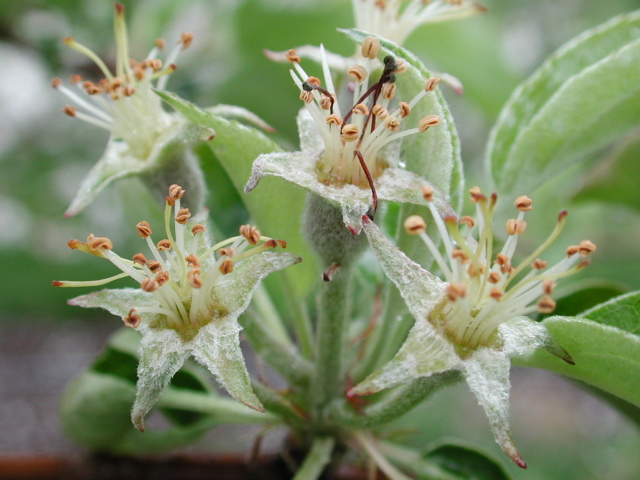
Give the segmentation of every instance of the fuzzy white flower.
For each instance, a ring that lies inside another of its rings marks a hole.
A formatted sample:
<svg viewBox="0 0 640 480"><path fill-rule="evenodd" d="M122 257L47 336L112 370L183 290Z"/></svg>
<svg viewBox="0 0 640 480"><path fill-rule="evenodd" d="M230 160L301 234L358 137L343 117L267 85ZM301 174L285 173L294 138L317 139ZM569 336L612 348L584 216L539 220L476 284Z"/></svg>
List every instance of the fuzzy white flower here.
<svg viewBox="0 0 640 480"><path fill-rule="evenodd" d="M190 224L190 210L181 207L180 200L185 190L172 184L165 209L165 238L156 244L151 239L152 232L149 223L142 221L137 226L138 233L149 247L151 259L140 253L128 260L114 253L110 239L90 235L86 242L71 240L68 246L110 260L122 273L106 279L95 281L56 281L53 286L66 287L99 286L127 276L138 282L139 288L105 290L81 296L69 301L71 305L102 308L122 317L126 325L142 332L136 399L132 411L132 421L138 429L143 430L143 418L157 400L172 377L190 355L206 367L233 397L252 408L263 412L263 406L253 392L240 348L238 316L248 307L252 295L266 275L301 261L296 255L268 251L286 243L263 236L253 227L245 225L240 228L240 235L212 245L202 224Z"/></svg>
<svg viewBox="0 0 640 480"><path fill-rule="evenodd" d="M519 237L526 229L525 212L532 209L532 201L523 195L514 202L520 214L506 223L508 239L497 254L494 249L493 212L498 196L485 197L477 187L471 189L471 196L477 207L477 218L448 216L443 219L433 205L433 190L426 186L423 192L444 245L445 255L441 254L433 241L426 233L426 225L422 217L410 216L405 223L406 231L420 236L440 268L443 280L430 273L408 258L387 239L373 222L364 218L364 230L385 273L398 288L415 320L407 339L394 358L350 391L350 395L367 395L418 377L424 377L450 370L460 370L486 413L496 440L508 456L521 467L526 467L512 440L509 429L508 412L510 357L521 354L532 348L541 347L571 364L571 356L553 342L542 325L523 316L536 311L549 314L556 306L551 296L557 279L573 274L588 263L585 257L595 250L595 245L587 240L568 248L566 257L551 267L539 257L558 236L565 224L566 212L561 213L556 227L544 243L518 265L512 263Z"/></svg>

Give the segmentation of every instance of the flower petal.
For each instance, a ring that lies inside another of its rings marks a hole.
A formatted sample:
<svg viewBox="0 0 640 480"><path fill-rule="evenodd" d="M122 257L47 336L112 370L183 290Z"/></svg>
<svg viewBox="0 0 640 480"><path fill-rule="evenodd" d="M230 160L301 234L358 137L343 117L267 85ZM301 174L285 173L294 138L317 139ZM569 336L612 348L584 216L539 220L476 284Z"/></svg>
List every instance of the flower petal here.
<svg viewBox="0 0 640 480"><path fill-rule="evenodd" d="M153 328L144 325L141 329L143 334L139 348L140 362L138 366L138 377L136 398L131 413L131 418L134 425L139 431L144 431L144 418L159 398L171 379L182 366L188 354L181 338L174 330Z"/></svg>
<svg viewBox="0 0 640 480"><path fill-rule="evenodd" d="M320 152L324 150L325 146L317 124L307 109L303 108L299 112L297 116L297 123L299 135L301 151L315 159L316 159Z"/></svg>
<svg viewBox="0 0 640 480"><path fill-rule="evenodd" d="M157 306L157 302L154 298L153 294L145 292L140 289L128 288L122 289L106 289L77 297L68 301L68 304L88 308L102 308L117 316L123 317L127 315L132 308L139 307L148 307Z"/></svg>
<svg viewBox="0 0 640 480"><path fill-rule="evenodd" d="M469 358L461 362L460 367L471 390L484 410L487 416L496 441L507 455L522 468L526 468L526 464L520 455L511 437L508 418L509 412L509 398L510 382L509 378L510 362L509 357L505 352L485 347L481 347Z"/></svg>
<svg viewBox="0 0 640 480"><path fill-rule="evenodd" d="M572 365L575 364L570 354L555 341L549 334L544 324L536 322L526 317L517 317L499 326L499 331L504 343L503 350L509 357L526 354L530 350L536 348L543 348L553 355Z"/></svg>

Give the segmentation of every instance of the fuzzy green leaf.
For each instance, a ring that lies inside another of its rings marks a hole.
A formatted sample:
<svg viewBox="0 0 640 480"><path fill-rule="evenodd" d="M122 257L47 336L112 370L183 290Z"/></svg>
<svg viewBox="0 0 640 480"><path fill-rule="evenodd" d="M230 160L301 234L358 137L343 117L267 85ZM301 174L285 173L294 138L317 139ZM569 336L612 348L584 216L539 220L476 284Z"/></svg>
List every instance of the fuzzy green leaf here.
<svg viewBox="0 0 640 480"><path fill-rule="evenodd" d="M300 223L304 202L304 191L276 179L265 179L255 191L245 195L243 188L250 176L253 162L259 155L281 150L276 144L257 130L202 109L170 92L157 91L158 95L177 111L196 124L213 128L216 136L210 143L211 149L227 172L249 212L266 235L286 240L291 250L306 260L296 271L295 280L291 283L299 294L305 294L316 281L318 270L315 261L315 256L311 253L302 236Z"/></svg>
<svg viewBox="0 0 640 480"><path fill-rule="evenodd" d="M617 297L583 312L580 316L596 322L618 328L625 331L636 334L640 334L640 292L636 291Z"/></svg>
<svg viewBox="0 0 640 480"><path fill-rule="evenodd" d="M514 93L504 108L492 132L486 155L490 172L499 190L508 195L533 189L576 162L587 160L589 154L615 140L640 124L640 65L637 59L640 55L640 11L616 17L608 22L575 38L553 55L526 81Z"/></svg>
<svg viewBox="0 0 640 480"><path fill-rule="evenodd" d="M485 453L466 445L446 443L433 449L424 456L425 459L440 466L444 470L453 474L460 479L477 480L508 480L509 478L499 463ZM427 479L428 477L419 476L420 479Z"/></svg>
<svg viewBox="0 0 640 480"><path fill-rule="evenodd" d="M617 328L579 317L552 317L542 322L554 340L570 354L576 363L573 367L543 351L538 350L527 356L512 360L514 364L547 369L581 380L628 401L640 407L640 337ZM613 323L622 323L621 311L628 311L623 317L627 318L632 309L618 309L618 314L613 301L592 312L594 316L601 319L606 318L608 313Z"/></svg>

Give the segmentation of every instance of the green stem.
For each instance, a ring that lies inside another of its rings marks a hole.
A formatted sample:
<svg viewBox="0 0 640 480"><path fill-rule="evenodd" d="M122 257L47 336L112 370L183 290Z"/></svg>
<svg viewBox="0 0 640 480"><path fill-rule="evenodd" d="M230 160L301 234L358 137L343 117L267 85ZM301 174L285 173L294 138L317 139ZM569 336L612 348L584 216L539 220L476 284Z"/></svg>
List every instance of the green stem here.
<svg viewBox="0 0 640 480"><path fill-rule="evenodd" d="M293 480L313 480L318 479L331 460L331 455L336 441L330 437L324 437L322 438L317 438L313 443L310 451L304 461L301 467L297 472Z"/></svg>
<svg viewBox="0 0 640 480"><path fill-rule="evenodd" d="M314 358L315 351L314 350L313 337L311 321L307 310L296 295L286 295L293 317L293 327L297 338L300 351L304 358L309 359ZM295 291L292 285L291 275L288 271L284 271L282 276L285 287L290 293Z"/></svg>
<svg viewBox="0 0 640 480"><path fill-rule="evenodd" d="M371 428L387 423L401 416L444 386L452 385L463 379L458 371L449 371L424 378L420 378L408 384L403 385L392 390L378 401L365 408L363 414L358 414L344 404L336 408L335 416L338 423L360 428Z"/></svg>
<svg viewBox="0 0 640 480"><path fill-rule="evenodd" d="M213 394L199 393L182 389L174 388L170 388L165 390L164 394L157 403L158 407L176 408L194 412L210 414L223 423L236 424L278 424L282 422L277 416L270 413L261 413L251 409L233 400Z"/></svg>
<svg viewBox="0 0 640 480"><path fill-rule="evenodd" d="M422 478L425 477L431 480L459 480L459 477L446 471L439 466L432 462L425 460L419 452L409 448L387 442L379 441L377 444L380 452L387 457L399 465L417 474Z"/></svg>
<svg viewBox="0 0 640 480"><path fill-rule="evenodd" d="M351 269L342 267L338 269L330 282L324 282L318 297L317 355L316 362L316 370L312 387L313 402L318 408L323 409L333 399L342 395L342 390L344 381L343 360L346 340L345 329L349 313L349 288L352 275Z"/></svg>
<svg viewBox="0 0 640 480"><path fill-rule="evenodd" d="M301 412L295 409L293 405L285 399L274 390L257 381L252 381L252 387L255 393L267 411L280 417L292 428L301 426L306 420Z"/></svg>
<svg viewBox="0 0 640 480"><path fill-rule="evenodd" d="M359 432L355 432L352 436L358 441L373 460L379 469L391 480L411 480L410 478L395 468L385 457L380 451L376 442L370 435Z"/></svg>
<svg viewBox="0 0 640 480"><path fill-rule="evenodd" d="M254 307L259 313L261 317L261 321L267 326L270 333L277 341L288 348L293 346L291 339L280 317L267 292L265 287L262 284L254 293L252 299L252 303Z"/></svg>

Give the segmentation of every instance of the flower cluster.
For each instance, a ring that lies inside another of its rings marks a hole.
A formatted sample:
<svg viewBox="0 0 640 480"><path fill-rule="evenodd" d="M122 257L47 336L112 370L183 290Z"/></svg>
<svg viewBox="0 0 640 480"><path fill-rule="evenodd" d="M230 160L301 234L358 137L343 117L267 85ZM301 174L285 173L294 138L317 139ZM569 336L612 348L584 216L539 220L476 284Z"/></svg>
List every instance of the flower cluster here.
<svg viewBox="0 0 640 480"><path fill-rule="evenodd" d="M209 369L232 396L251 407L262 411L262 407L252 390L240 348L238 317L247 307L254 291L268 274L298 262L299 258L291 254L268 252L278 247L287 247L285 242L262 236L255 227L246 224L240 228L240 235L211 245L204 224L190 222L191 213L180 205L184 190L177 185L172 185L166 198L164 238L156 243L151 239L152 231L148 222L138 222L137 231L148 246L150 257L142 253L135 254L132 260L120 257L112 249L112 242L107 238L90 235L85 242L70 240L69 247L108 259L123 273L98 281L56 281L53 286L66 287L100 286L127 276L139 283L139 288L105 290L72 299L69 304L85 307L100 307L122 317L125 324L140 331L144 335L141 342L138 391L132 414L133 423L142 431L143 419L172 377L190 355Z"/></svg>
<svg viewBox="0 0 640 480"><path fill-rule="evenodd" d="M364 230L384 271L398 288L415 320L406 341L393 359L350 391L350 395L367 395L412 379L451 370L460 371L486 412L496 439L505 452L520 466L526 466L509 435L508 406L510 357L523 353L532 348L541 347L569 363L574 363L566 351L553 342L542 325L523 316L536 311L549 314L556 307L552 295L558 279L573 274L588 264L587 256L597 248L589 239L566 249L566 257L552 266L539 257L556 239L566 223L567 212L560 213L557 225L545 242L521 262L515 264L514 255L519 237L526 229L525 212L532 210L532 201L526 196L518 197L514 202L519 214L506 222L507 240L498 253L494 249L495 234L492 223L497 194L488 198L476 187L470 190L472 201L476 203L477 216L459 218L453 215L442 218L434 205L434 190L427 185L422 191L444 247L444 256L426 231L426 222L419 216L410 216L405 223L406 230L421 237L442 272L444 281L417 265L388 241L372 221L364 218Z"/></svg>

